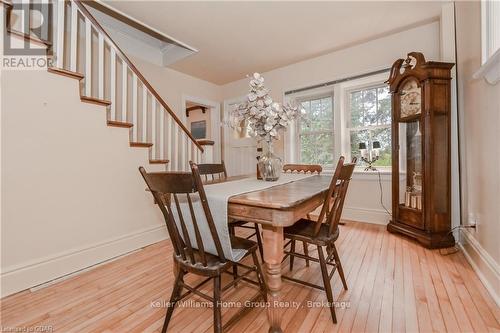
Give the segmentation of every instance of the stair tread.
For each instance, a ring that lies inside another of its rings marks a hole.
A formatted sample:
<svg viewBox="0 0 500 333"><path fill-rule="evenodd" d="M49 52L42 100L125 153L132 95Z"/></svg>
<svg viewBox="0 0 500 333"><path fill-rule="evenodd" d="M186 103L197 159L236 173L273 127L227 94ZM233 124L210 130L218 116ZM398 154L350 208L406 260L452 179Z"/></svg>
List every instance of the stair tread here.
<svg viewBox="0 0 500 333"><path fill-rule="evenodd" d="M137 142L130 142L130 146L133 147L152 147L153 145L153 143Z"/></svg>
<svg viewBox="0 0 500 333"><path fill-rule="evenodd" d="M56 74L58 74L73 78L80 80L84 78L84 75L80 73L67 70L62 68L54 67L49 67L48 70L48 72Z"/></svg>
<svg viewBox="0 0 500 333"><path fill-rule="evenodd" d="M81 101L84 102L101 105L106 106L107 106L111 105L111 101L101 99L93 97L85 96L81 96Z"/></svg>
<svg viewBox="0 0 500 333"><path fill-rule="evenodd" d="M164 160L160 159L151 159L150 158L149 163L154 164L165 164L169 163L169 160L167 159L162 159Z"/></svg>
<svg viewBox="0 0 500 333"><path fill-rule="evenodd" d="M119 127L126 128L130 128L134 126L132 123L116 121L108 120L107 123L108 126Z"/></svg>

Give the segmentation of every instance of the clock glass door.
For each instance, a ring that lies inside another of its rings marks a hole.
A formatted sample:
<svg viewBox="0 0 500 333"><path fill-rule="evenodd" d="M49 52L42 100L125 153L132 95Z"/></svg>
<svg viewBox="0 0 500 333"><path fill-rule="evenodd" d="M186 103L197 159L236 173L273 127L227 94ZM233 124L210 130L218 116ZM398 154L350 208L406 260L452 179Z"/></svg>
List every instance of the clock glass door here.
<svg viewBox="0 0 500 333"><path fill-rule="evenodd" d="M399 203L401 208L413 211L422 211L422 193L423 189L422 184L423 177L422 150L422 142L421 121L418 119L413 121L399 123L399 140L400 144L399 155L399 163L400 167L399 180Z"/></svg>

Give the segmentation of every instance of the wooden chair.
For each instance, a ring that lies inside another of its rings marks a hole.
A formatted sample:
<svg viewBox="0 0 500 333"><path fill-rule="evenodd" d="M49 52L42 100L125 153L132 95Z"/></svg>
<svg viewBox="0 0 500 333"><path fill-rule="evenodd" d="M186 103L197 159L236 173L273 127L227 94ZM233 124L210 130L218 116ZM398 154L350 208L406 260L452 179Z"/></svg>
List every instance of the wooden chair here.
<svg viewBox="0 0 500 333"><path fill-rule="evenodd" d="M312 221L305 218L300 220L292 226L284 228L285 239L291 240L286 245L291 244L290 251L285 251L285 258L290 256L291 264L291 270L293 266L292 259L296 257L320 263L323 282L323 286L319 286L308 282L285 276L283 278L311 287L326 291L328 301L331 305L330 310L333 322L337 323L333 300L332 290L330 281L334 273L337 268L344 287L347 291L347 285L342 267L335 243L339 235L339 230L338 226L342 212L344 202L348 187L355 165L354 163L344 164L344 157L340 157L322 208L318 221ZM295 252L295 241L300 241L315 245L318 251L318 258ZM322 247L326 247L327 254L326 259ZM329 274L327 265L334 267Z"/></svg>
<svg viewBox="0 0 500 333"><path fill-rule="evenodd" d="M286 173L301 173L308 174L308 173L315 174L313 173L321 174L322 170L322 166L321 165L305 164L285 164L283 167L283 171ZM305 255L308 256L308 245L304 240L303 245L303 250ZM309 261L310 260L306 259L306 266L309 267ZM306 217L310 220L311 220L311 216L308 214ZM293 267L293 262L291 259L291 270ZM293 243L293 246L295 246L295 243Z"/></svg>
<svg viewBox="0 0 500 333"><path fill-rule="evenodd" d="M222 247L210 210L200 176L198 166L191 162L192 173L182 172L161 172L147 173L143 167L138 168L163 214L174 252L175 281L164 323L161 333L165 333L177 302L192 293L213 302L214 316L214 332L219 332L233 324L252 307L245 307L237 313L223 326L221 316L221 293L242 280L258 285L260 291L251 299L252 303L262 297L266 300L267 291L256 252L258 246L255 242L242 238L231 236L232 248L243 249L253 258L253 267L228 260L224 255ZM193 207L191 196L196 193L199 195L210 233L201 235ZM226 273L231 274L226 271L235 265L241 266L247 270L240 276L223 287L221 285L221 274ZM194 286L190 286L184 280L184 276L189 273L199 275L206 278ZM180 196L185 196L190 209L190 218L185 218L180 207L179 200ZM213 297L199 291L201 286L213 279ZM215 244L217 255L204 252L205 244L211 241ZM257 274L257 283L246 276L253 272ZM194 230L195 237L190 236L188 230ZM177 212L178 221L175 221L174 208ZM181 295L184 289L188 291Z"/></svg>
<svg viewBox="0 0 500 333"><path fill-rule="evenodd" d="M224 162L222 160L220 164L198 164L198 170L201 177L206 182L214 181L219 180L225 180L227 177L227 173Z"/></svg>
<svg viewBox="0 0 500 333"><path fill-rule="evenodd" d="M222 160L220 164L198 164L198 169L201 177L205 179L205 182L209 183L218 180L222 180L227 179L227 173L224 162ZM244 221L238 221L234 220L229 222L229 230L232 235L235 235L236 231L236 228L252 229L253 233L246 237L246 239L251 239L254 235L256 238L261 259L263 259L262 241L260 232L257 224L253 223L249 223ZM237 269L235 266L235 272Z"/></svg>

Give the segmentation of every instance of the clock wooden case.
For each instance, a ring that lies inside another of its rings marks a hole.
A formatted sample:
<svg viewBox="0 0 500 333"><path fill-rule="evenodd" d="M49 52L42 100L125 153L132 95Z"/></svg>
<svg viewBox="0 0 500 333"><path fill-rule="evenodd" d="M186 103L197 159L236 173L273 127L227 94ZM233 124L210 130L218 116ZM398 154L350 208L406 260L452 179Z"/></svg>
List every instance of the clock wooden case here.
<svg viewBox="0 0 500 333"><path fill-rule="evenodd" d="M451 231L451 171L450 142L451 70L453 63L426 61L422 53L412 52L404 59L399 59L393 64L388 81L392 99L392 219L387 227L388 231L402 234L412 237L428 248L439 248L453 246L455 241Z"/></svg>

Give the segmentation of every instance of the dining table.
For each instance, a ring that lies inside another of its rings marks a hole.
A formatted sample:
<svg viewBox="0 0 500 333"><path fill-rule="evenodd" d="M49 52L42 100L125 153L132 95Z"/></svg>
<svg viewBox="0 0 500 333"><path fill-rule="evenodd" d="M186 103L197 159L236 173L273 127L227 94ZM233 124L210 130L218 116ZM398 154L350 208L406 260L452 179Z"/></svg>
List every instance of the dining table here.
<svg viewBox="0 0 500 333"><path fill-rule="evenodd" d="M324 203L324 197L328 190L332 177L325 175L313 175L309 177L251 192L231 196L228 201L228 218L260 224L262 232L264 273L268 289L268 302L267 313L269 325L269 331L274 333L283 332L281 325L283 307L280 292L282 287L281 266L284 255L284 237L283 233L284 227L290 226ZM230 181L235 178L230 177L224 181Z"/></svg>

